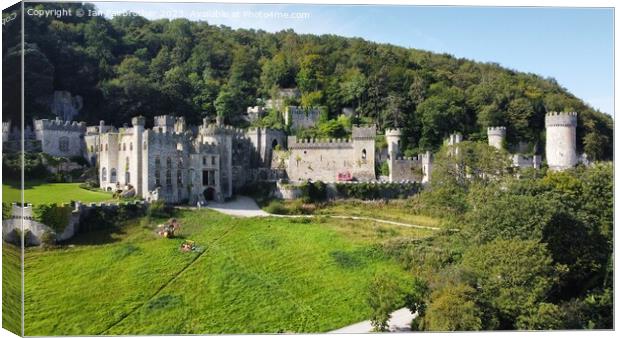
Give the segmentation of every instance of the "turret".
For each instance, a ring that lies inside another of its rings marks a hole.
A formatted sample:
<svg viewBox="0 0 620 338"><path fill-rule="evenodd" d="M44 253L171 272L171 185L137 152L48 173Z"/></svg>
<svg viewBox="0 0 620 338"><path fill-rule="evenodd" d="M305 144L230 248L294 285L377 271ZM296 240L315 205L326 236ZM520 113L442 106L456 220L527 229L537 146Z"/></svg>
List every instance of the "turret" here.
<svg viewBox="0 0 620 338"><path fill-rule="evenodd" d="M395 159L399 156L400 152L400 144L402 133L400 129L385 129L385 138L387 143L389 160Z"/></svg>
<svg viewBox="0 0 620 338"><path fill-rule="evenodd" d="M551 112L545 115L546 139L546 160L548 165L551 170L562 170L573 167L578 163L578 157L576 151L576 136L577 116L577 112Z"/></svg>
<svg viewBox="0 0 620 338"><path fill-rule="evenodd" d="M488 143L489 145L498 149L503 149L506 135L506 127L500 126L498 127L490 127L487 129Z"/></svg>

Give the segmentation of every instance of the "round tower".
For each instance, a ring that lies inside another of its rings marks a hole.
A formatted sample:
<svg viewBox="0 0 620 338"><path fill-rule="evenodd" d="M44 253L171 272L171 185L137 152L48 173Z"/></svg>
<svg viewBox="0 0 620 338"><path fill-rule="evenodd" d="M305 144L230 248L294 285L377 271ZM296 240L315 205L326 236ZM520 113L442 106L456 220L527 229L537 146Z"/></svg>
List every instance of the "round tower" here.
<svg viewBox="0 0 620 338"><path fill-rule="evenodd" d="M561 170L573 167L577 164L578 159L576 151L576 136L577 116L577 112L552 112L545 115L546 139L546 158L548 166L552 170Z"/></svg>
<svg viewBox="0 0 620 338"><path fill-rule="evenodd" d="M395 159L399 156L400 150L400 141L402 134L401 129L385 129L385 138L387 143L388 149L388 154L390 159Z"/></svg>
<svg viewBox="0 0 620 338"><path fill-rule="evenodd" d="M506 135L506 127L500 126L496 127L488 127L487 131L488 141L489 146L495 147L495 148L499 149L503 149L504 142Z"/></svg>

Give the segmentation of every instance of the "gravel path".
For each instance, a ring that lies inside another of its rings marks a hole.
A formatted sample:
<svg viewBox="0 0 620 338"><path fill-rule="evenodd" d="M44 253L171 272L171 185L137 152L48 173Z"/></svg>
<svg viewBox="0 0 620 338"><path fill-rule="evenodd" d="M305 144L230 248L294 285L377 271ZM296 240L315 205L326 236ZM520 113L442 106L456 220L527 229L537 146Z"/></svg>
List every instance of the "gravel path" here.
<svg viewBox="0 0 620 338"><path fill-rule="evenodd" d="M406 332L411 331L411 323L415 316L406 308L402 308L391 313L391 317L388 323L390 332ZM331 331L328 333L365 333L372 332L373 328L369 320L350 325L336 330Z"/></svg>
<svg viewBox="0 0 620 338"><path fill-rule="evenodd" d="M260 209L259 207L253 199L245 196L236 196L233 200L223 203L211 202L205 207L225 214L240 217L261 217L270 216L270 214Z"/></svg>

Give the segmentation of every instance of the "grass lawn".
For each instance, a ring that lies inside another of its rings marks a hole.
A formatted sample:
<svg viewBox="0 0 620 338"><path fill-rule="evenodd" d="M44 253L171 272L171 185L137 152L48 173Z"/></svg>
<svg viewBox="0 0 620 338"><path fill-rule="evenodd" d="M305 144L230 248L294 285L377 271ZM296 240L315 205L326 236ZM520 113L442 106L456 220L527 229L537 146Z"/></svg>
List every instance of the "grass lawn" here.
<svg viewBox="0 0 620 338"><path fill-rule="evenodd" d="M299 200L277 200L271 202L282 206L274 209L284 211L274 213L297 214L301 213L319 215L330 215L353 216L366 217L431 227L441 227L441 220L436 218L431 217L414 213L415 206L412 205L413 201L404 199L400 200L388 200L388 202L378 201L366 201L351 199L347 200L337 200L319 204L304 204ZM269 212L273 212L267 204L262 208Z"/></svg>
<svg viewBox="0 0 620 338"><path fill-rule="evenodd" d="M25 201L33 204L48 203L68 203L72 201L79 201L87 203L92 202L99 202L112 200L112 196L110 193L86 190L79 187L79 183L45 183L34 182L26 184L24 192ZM19 183L11 183L4 182L2 186L2 197L4 202L16 202L21 201Z"/></svg>
<svg viewBox="0 0 620 338"><path fill-rule="evenodd" d="M18 335L21 335L21 256L20 248L11 244L6 243L2 243L2 327Z"/></svg>
<svg viewBox="0 0 620 338"><path fill-rule="evenodd" d="M362 222L330 219L234 218L208 210L194 211L186 210L176 215L182 224L181 237L194 240L205 249L202 253L180 253L178 248L183 238L167 239L157 238L150 227L140 226L137 221L114 232L103 232L80 235L68 246L47 251L37 248L27 249L25 267L26 335L164 334L312 332L323 332L367 319L370 310L365 303L366 288L374 273L388 273L404 286L408 285L407 273L396 263L386 258L375 248L377 243L400 236L414 237L429 236L431 231Z"/></svg>

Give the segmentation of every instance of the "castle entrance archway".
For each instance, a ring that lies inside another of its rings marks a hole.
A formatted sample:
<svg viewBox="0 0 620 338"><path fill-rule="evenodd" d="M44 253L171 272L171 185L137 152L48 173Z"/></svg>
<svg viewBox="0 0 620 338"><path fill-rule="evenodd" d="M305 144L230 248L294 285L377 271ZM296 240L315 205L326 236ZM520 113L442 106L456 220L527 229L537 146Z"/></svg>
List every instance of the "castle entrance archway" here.
<svg viewBox="0 0 620 338"><path fill-rule="evenodd" d="M205 200L210 201L214 200L215 196L215 190L213 187L209 187L205 189L203 193Z"/></svg>

